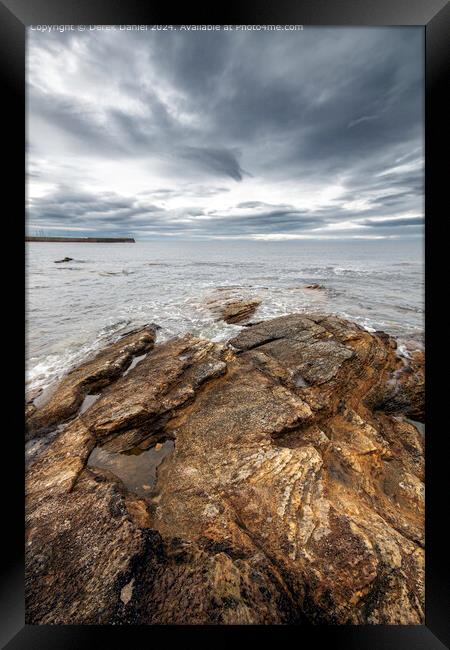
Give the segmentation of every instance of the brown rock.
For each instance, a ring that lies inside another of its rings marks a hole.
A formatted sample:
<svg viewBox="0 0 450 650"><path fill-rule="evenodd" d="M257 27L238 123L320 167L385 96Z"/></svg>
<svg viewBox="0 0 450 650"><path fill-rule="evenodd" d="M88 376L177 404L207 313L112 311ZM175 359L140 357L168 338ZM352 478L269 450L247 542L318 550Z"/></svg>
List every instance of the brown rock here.
<svg viewBox="0 0 450 650"><path fill-rule="evenodd" d="M229 348L188 335L159 345L125 376L109 386L96 403L67 426L29 466L27 478L27 623L240 624L244 623L421 624L424 616L423 437L411 423L403 419L403 413L423 414L423 367L418 359L400 359L390 337L375 335L335 316L297 314L265 321L243 329ZM175 450L159 465L156 488L147 499L139 499L111 474L85 465L92 446L100 444L116 452L169 438L175 441ZM393 392L392 377L399 372L399 392Z"/></svg>
<svg viewBox="0 0 450 650"><path fill-rule="evenodd" d="M226 364L223 360L225 350L220 346L208 341L187 334L184 338L174 339L158 347L125 376L120 378L110 389L105 391L96 403L80 417L97 439L109 449L119 451L124 451L133 447L153 435L159 436L165 424L172 415L173 411L193 399L198 388L205 382L219 376L225 372Z"/></svg>
<svg viewBox="0 0 450 650"><path fill-rule="evenodd" d="M126 496L122 486L112 476L96 470L85 470L79 477L75 488L45 495L41 492L27 502L26 533L26 616L29 622L60 624L96 624L113 622L117 611L121 607L120 592L133 573L133 565L145 556L148 548L147 529L138 527L127 507Z"/></svg>
<svg viewBox="0 0 450 650"><path fill-rule="evenodd" d="M262 302L261 298L247 297L232 289L224 289L217 292L205 302L208 307L219 319L224 321L229 324L241 323L247 321L251 317Z"/></svg>
<svg viewBox="0 0 450 650"><path fill-rule="evenodd" d="M53 391L48 402L37 410L33 404L27 408L27 426L26 437L29 439L46 432L51 428L65 421L75 414L82 404L84 398L88 393L98 391L114 381L120 376L132 361L134 355L145 353L153 347L155 339L155 327L149 326L125 334L119 340L105 348L88 361L70 371Z"/></svg>

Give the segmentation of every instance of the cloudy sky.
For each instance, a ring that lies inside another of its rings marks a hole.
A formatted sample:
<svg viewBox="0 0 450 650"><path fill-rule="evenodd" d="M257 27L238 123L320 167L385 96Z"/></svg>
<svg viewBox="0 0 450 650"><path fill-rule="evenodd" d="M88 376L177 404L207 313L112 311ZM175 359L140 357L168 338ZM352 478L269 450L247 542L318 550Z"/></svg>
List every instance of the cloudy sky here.
<svg viewBox="0 0 450 650"><path fill-rule="evenodd" d="M45 33L28 30L27 69L27 227L30 235L42 230L48 235L113 236L130 235L138 239L185 239L232 238L249 239L407 238L423 236L423 28L307 28L299 32L81 32Z"/></svg>

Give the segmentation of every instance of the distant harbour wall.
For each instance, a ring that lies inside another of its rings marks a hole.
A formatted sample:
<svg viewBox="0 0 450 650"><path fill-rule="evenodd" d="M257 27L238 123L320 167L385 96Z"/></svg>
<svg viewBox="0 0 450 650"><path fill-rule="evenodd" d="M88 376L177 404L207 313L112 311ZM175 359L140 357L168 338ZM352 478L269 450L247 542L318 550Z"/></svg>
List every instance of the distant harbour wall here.
<svg viewBox="0 0 450 650"><path fill-rule="evenodd" d="M65 237L25 236L25 242L64 242L68 243L72 242L87 243L135 243L135 238L118 238L96 237Z"/></svg>

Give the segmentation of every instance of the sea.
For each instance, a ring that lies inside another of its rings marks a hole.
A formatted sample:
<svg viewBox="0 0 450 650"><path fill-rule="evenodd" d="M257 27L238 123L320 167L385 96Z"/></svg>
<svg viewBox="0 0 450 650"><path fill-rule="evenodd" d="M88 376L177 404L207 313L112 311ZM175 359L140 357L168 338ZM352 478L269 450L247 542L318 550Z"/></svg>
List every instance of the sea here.
<svg viewBox="0 0 450 650"><path fill-rule="evenodd" d="M229 296L256 297L262 302L251 320L258 321L285 314L310 312L334 313L352 320L371 331L382 330L398 338L400 345L424 347L424 243L420 240L320 240L260 241L232 240L193 241L153 241L130 243L62 243L26 242L26 388L30 390L49 387L72 368L106 344L135 327L150 323L158 324L157 342L188 332L217 341L224 341L236 334L242 326L224 324L208 306L208 300ZM306 289L310 284L320 284L324 289ZM70 262L56 263L65 257L73 258Z"/></svg>

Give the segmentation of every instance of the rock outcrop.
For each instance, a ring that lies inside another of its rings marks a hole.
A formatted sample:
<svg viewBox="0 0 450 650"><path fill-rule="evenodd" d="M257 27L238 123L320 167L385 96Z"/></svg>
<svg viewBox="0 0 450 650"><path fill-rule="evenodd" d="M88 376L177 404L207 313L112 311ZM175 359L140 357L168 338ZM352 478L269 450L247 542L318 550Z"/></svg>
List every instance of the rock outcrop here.
<svg viewBox="0 0 450 650"><path fill-rule="evenodd" d="M259 297L245 296L231 289L224 288L220 290L216 290L215 294L207 299L206 304L212 313L216 315L218 320L222 320L229 324L243 323L249 320L254 314L262 301Z"/></svg>
<svg viewBox="0 0 450 650"><path fill-rule="evenodd" d="M423 356L417 353L411 360L397 355L396 342L385 333L370 333L335 316L293 314L246 327L225 346L188 335L153 346L153 330L142 330L132 345L149 351L137 366L108 384L96 402L78 416L70 405L81 402L76 388L69 390L66 377L47 405L31 414L31 432L66 421L60 432L29 464L26 479L26 611L28 624L163 624L176 623L199 624L422 624L424 619L424 437L405 417L423 421ZM160 463L155 487L144 500L129 490L125 480L87 462L96 446L126 459L168 439L175 442L174 450ZM93 377L87 363L73 372L74 376Z"/></svg>
<svg viewBox="0 0 450 650"><path fill-rule="evenodd" d="M36 408L32 402L27 402L27 440L39 434L43 435L51 428L67 420L76 413L81 406L84 398L90 393L100 390L117 379L126 369L132 361L134 356L148 352L154 345L156 327L151 326L126 333L117 341L100 352L87 362L69 372L59 385L56 393L52 394L41 408Z"/></svg>

